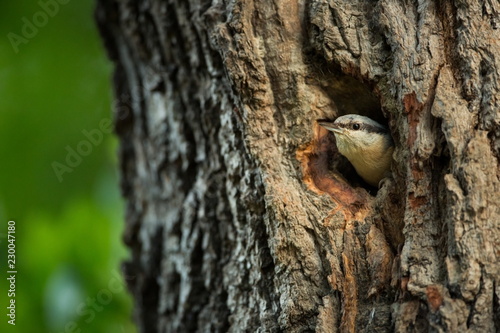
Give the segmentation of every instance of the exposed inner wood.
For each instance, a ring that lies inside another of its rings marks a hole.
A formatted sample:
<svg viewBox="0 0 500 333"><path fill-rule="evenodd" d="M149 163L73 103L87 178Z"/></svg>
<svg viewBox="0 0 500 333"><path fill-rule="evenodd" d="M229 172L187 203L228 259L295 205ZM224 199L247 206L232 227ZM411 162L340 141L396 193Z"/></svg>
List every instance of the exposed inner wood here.
<svg viewBox="0 0 500 333"><path fill-rule="evenodd" d="M500 85L500 4L496 1L363 1L153 0L135 1L99 0L96 15L109 56L115 64L115 128L120 140L119 149L122 193L127 203L125 241L133 254L124 267L135 302L135 319L142 332L428 332L494 332L500 330L499 247L500 232ZM388 125L396 145L391 175L378 190L366 187L336 150L333 138L316 122L349 113L361 114Z"/></svg>

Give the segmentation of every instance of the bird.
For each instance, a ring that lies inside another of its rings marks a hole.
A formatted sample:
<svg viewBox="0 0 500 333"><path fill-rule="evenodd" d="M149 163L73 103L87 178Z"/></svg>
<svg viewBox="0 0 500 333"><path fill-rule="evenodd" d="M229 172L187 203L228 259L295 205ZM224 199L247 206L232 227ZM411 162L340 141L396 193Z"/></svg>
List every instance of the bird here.
<svg viewBox="0 0 500 333"><path fill-rule="evenodd" d="M386 177L390 174L390 169L394 147L394 142L387 127L382 125L368 117L355 114L349 114L338 117L334 122L326 121L319 121L318 124L335 134L336 144L339 152L348 159L353 166L360 177L367 183L372 186L377 187L382 179Z"/></svg>

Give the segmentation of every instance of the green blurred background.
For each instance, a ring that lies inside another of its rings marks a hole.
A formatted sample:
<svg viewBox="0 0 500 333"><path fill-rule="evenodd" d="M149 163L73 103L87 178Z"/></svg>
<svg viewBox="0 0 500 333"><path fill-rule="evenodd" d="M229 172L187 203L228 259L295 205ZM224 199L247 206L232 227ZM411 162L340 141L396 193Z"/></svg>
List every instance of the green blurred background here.
<svg viewBox="0 0 500 333"><path fill-rule="evenodd" d="M0 24L2 35L0 41L0 307L0 332L135 332L131 318L131 300L120 274L120 262L127 257L127 252L121 241L123 222L123 205L119 196L116 154L117 140L114 135L100 131L100 122L111 117L111 81L112 65L107 59L93 19L94 0L37 0L0 1ZM16 221L16 326L8 325L7 242L7 223L10 219ZM77 165L71 168L66 161L69 149L78 150L79 146L81 151L88 150ZM96 141L89 146L84 131L98 131L103 134L103 142ZM61 173L58 178L54 165L70 167L72 171ZM36 31L26 28L27 22L33 23ZM41 4L49 4L53 6L48 10Z"/></svg>

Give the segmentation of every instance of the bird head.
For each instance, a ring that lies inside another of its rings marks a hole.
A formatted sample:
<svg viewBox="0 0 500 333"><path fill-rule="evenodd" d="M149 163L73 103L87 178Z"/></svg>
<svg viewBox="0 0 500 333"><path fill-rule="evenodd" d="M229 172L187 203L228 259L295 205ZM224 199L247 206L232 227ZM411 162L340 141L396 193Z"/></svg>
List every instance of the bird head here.
<svg viewBox="0 0 500 333"><path fill-rule="evenodd" d="M319 125L334 133L339 151L344 155L349 155L349 153L365 150L381 141L386 141L390 139L390 135L386 127L367 117L353 114L349 114L337 118L334 122L320 121Z"/></svg>

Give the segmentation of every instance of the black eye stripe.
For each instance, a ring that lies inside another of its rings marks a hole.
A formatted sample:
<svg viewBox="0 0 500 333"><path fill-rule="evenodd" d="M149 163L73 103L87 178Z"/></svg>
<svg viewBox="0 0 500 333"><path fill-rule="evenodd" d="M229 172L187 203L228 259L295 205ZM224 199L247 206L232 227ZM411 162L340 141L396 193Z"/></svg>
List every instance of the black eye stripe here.
<svg viewBox="0 0 500 333"><path fill-rule="evenodd" d="M342 123L344 124L339 124L340 127L348 129L361 130L362 130L369 133L388 133L388 131L385 127L381 127L373 125L368 124L350 123ZM357 125L360 127L356 129L355 129L353 125Z"/></svg>
<svg viewBox="0 0 500 333"><path fill-rule="evenodd" d="M367 125L363 126L365 131L369 132L370 133L388 133L388 131L385 127L381 127L372 125Z"/></svg>

